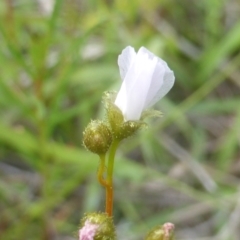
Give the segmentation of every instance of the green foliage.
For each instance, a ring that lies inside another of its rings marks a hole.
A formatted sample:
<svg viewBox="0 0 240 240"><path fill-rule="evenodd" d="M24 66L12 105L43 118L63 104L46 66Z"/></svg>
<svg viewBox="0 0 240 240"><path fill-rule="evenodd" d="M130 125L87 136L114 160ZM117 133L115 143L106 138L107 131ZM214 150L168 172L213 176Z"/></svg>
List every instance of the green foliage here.
<svg viewBox="0 0 240 240"><path fill-rule="evenodd" d="M103 112L101 100L104 91L118 90L121 81L117 65L117 57L125 46L130 45L136 47L144 46L168 62L176 77L176 84L168 95L155 108L164 113L161 119L157 118L148 124L148 128L125 140L120 147L115 167L115 208L114 213L118 239L142 239L151 227L170 221L176 225L176 239L197 239L205 237L215 237L220 240L239 240L240 209L239 204L239 183L240 169L239 165L240 87L239 73L240 59L240 24L239 17L240 11L238 1L210 0L192 0L130 1L126 0L106 1L57 0L53 11L48 13L42 11L37 1L27 0L18 1L4 0L0 2L0 180L0 231L1 239L8 240L71 239L77 231L79 221L86 211L102 211L104 194L95 177L99 158L84 149L82 145L82 133L91 119L102 118Z"/></svg>

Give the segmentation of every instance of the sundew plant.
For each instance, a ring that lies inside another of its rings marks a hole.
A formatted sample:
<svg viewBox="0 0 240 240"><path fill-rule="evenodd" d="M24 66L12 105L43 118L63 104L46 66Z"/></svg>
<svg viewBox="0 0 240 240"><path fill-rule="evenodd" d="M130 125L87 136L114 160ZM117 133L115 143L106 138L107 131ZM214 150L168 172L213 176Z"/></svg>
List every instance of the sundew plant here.
<svg viewBox="0 0 240 240"><path fill-rule="evenodd" d="M113 179L114 175L114 162L115 154L120 143L125 139L131 137L140 129L147 125L144 121L146 117L157 116L161 116L161 112L148 109L152 106L168 93L174 83L175 78L173 72L168 66L166 62L156 56L144 47L141 47L137 53L135 51L133 47L127 46L118 57L118 62L122 83L120 90L117 94L105 92L104 99L106 115L104 120L95 120L91 121L84 131L83 138L84 146L90 151L99 155L100 162L97 175L98 182L104 187L106 192L105 209L105 213L96 213L88 214L83 218L81 228L79 231L79 240L98 240L103 239L114 240L116 237L112 220L114 201L113 203L114 189ZM173 240L173 235L174 225L171 223L166 223L156 227L146 236L146 240Z"/></svg>

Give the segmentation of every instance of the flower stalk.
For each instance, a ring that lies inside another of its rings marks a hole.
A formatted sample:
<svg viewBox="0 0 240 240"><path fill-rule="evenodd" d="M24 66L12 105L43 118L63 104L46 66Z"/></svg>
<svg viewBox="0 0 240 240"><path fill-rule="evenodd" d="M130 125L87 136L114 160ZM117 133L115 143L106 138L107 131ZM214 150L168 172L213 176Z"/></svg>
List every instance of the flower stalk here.
<svg viewBox="0 0 240 240"><path fill-rule="evenodd" d="M113 199L114 195L113 188L113 181L114 163L115 156L119 143L119 141L118 140L114 140L110 148L110 151L108 161L107 174L107 178L106 195L106 214L107 212L108 216L112 216L113 210Z"/></svg>
<svg viewBox="0 0 240 240"><path fill-rule="evenodd" d="M99 166L97 175L98 181L103 187L107 188L108 184L106 180L104 178L105 166L106 168L105 164L106 154L101 154L103 155L99 155L100 159L100 164Z"/></svg>

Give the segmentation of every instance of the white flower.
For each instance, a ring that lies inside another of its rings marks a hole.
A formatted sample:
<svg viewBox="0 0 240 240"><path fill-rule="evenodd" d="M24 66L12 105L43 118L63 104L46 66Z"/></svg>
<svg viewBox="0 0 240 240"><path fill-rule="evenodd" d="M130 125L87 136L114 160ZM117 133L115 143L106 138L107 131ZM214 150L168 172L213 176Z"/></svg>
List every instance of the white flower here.
<svg viewBox="0 0 240 240"><path fill-rule="evenodd" d="M125 121L132 120L139 120L143 111L144 110L152 106L164 96L165 96L172 87L175 79L173 71L169 68L166 62L156 56L145 48L142 46L136 54L135 49L129 46L123 50L121 54L118 58L118 63L121 77L123 81L119 92L115 101L115 105L122 111Z"/></svg>

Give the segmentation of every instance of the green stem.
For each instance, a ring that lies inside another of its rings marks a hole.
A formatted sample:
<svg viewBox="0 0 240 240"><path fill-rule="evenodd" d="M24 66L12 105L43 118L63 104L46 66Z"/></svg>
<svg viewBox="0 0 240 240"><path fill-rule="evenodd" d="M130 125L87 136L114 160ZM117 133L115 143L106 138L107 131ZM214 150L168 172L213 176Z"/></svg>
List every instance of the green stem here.
<svg viewBox="0 0 240 240"><path fill-rule="evenodd" d="M114 140L110 148L110 151L108 160L107 175L107 179L106 196L106 213L110 216L112 216L113 208L113 179L114 161L115 155L117 148L119 144L119 142L118 140Z"/></svg>
<svg viewBox="0 0 240 240"><path fill-rule="evenodd" d="M105 162L106 154L102 155L99 155L100 159L100 166L99 166L97 175L99 183L106 188L107 188L108 185L106 181L103 176L105 169Z"/></svg>

